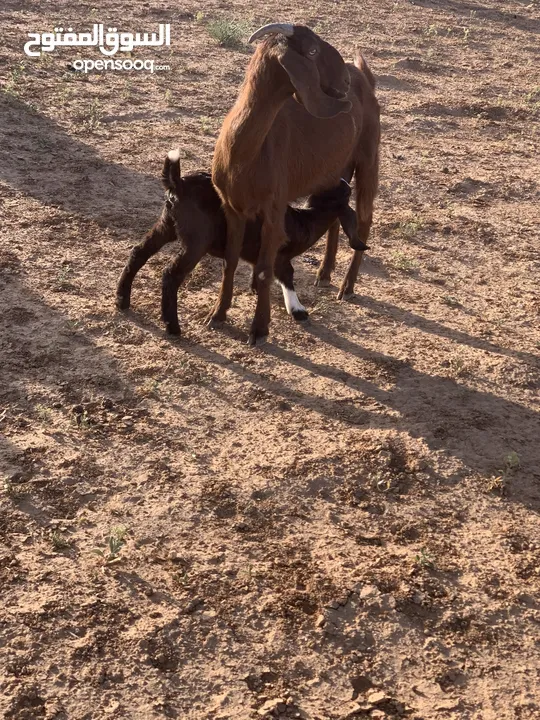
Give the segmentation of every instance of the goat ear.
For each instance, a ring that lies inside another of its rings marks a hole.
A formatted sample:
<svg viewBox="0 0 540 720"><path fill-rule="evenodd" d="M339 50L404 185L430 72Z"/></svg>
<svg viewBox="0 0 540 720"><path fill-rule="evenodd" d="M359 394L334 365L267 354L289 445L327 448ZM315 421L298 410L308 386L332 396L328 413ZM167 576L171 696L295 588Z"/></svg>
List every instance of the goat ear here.
<svg viewBox="0 0 540 720"><path fill-rule="evenodd" d="M356 213L348 205L345 210L340 214L339 219L344 232L348 239L350 247L355 250L364 251L370 249L360 238L358 232L358 225Z"/></svg>
<svg viewBox="0 0 540 720"><path fill-rule="evenodd" d="M352 105L348 100L332 98L322 91L320 84L320 77L315 63L307 59L295 51L288 50L280 57L280 63L287 73L299 99L309 113L317 118L331 118L341 113L350 111Z"/></svg>

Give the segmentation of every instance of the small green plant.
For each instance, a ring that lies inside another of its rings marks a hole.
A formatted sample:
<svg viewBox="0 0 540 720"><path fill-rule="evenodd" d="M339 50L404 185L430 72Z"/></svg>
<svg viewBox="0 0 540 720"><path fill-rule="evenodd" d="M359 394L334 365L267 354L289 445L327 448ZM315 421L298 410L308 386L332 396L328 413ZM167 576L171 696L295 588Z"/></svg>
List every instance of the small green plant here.
<svg viewBox="0 0 540 720"><path fill-rule="evenodd" d="M422 219L418 217L413 217L409 219L400 223L399 229L403 235L407 238L412 238L424 227L424 223Z"/></svg>
<svg viewBox="0 0 540 720"><path fill-rule="evenodd" d="M433 556L423 547L415 557L415 563L420 567L434 570L436 566Z"/></svg>
<svg viewBox="0 0 540 720"><path fill-rule="evenodd" d="M521 460L517 452L513 451L505 456L503 460L503 467L497 475L488 478L487 485L487 489L492 492L496 492L502 496L506 495L508 487L508 482L521 466Z"/></svg>
<svg viewBox="0 0 540 720"><path fill-rule="evenodd" d="M455 297L448 295L446 295L441 297L441 302L442 302L450 307L454 308L461 307L461 303Z"/></svg>
<svg viewBox="0 0 540 720"><path fill-rule="evenodd" d="M51 532L49 538L52 548L56 552L62 552L72 548L71 542L59 531L56 530Z"/></svg>
<svg viewBox="0 0 540 720"><path fill-rule="evenodd" d="M517 452L513 451L505 456L504 461L505 468L509 471L514 472L521 467L521 461L519 456Z"/></svg>
<svg viewBox="0 0 540 720"><path fill-rule="evenodd" d="M101 557L105 565L110 565L119 562L121 559L120 554L126 543L126 538L128 530L125 526L119 526L112 529L109 535L106 539L106 546L105 550L97 548L93 550L93 553Z"/></svg>
<svg viewBox="0 0 540 720"><path fill-rule="evenodd" d="M211 37L218 41L221 47L232 48L238 49L243 46L243 38L248 34L249 30L248 24L242 21L218 19L210 22L207 27Z"/></svg>
<svg viewBox="0 0 540 720"><path fill-rule="evenodd" d="M171 576L172 581L175 586L185 587L188 583L188 575L187 570L182 570L182 571L174 573Z"/></svg>
<svg viewBox="0 0 540 720"><path fill-rule="evenodd" d="M82 412L78 412L73 414L72 418L72 422L76 424L79 430L84 431L91 429L92 422L88 413L85 408Z"/></svg>
<svg viewBox="0 0 540 720"><path fill-rule="evenodd" d="M393 254L393 263L396 268L404 272L409 273L414 272L417 268L417 264L415 260L406 256L404 253L398 251Z"/></svg>
<svg viewBox="0 0 540 720"><path fill-rule="evenodd" d="M97 99L93 99L90 104L89 108L85 112L82 121L82 126L85 130L92 132L98 129L101 124L101 122L103 115L100 103Z"/></svg>
<svg viewBox="0 0 540 720"><path fill-rule="evenodd" d="M6 92L11 94L15 96L19 96L19 90L21 85L24 81L25 64L21 62L14 67L13 67L7 79L4 87Z"/></svg>
<svg viewBox="0 0 540 720"><path fill-rule="evenodd" d="M50 422L52 415L51 409L46 406L39 403L35 405L35 410L38 417L42 422L46 423Z"/></svg>
<svg viewBox="0 0 540 720"><path fill-rule="evenodd" d="M141 390L144 395L149 395L158 398L160 397L160 392L163 381L156 378L149 378L141 385Z"/></svg>
<svg viewBox="0 0 540 720"><path fill-rule="evenodd" d="M207 116L201 116L200 121L201 119L201 130L204 135L210 135L212 132L211 122L211 118Z"/></svg>
<svg viewBox="0 0 540 720"><path fill-rule="evenodd" d="M53 288L59 292L64 292L74 288L70 280L73 274L72 266L67 263L63 264L56 277L53 283Z"/></svg>
<svg viewBox="0 0 540 720"><path fill-rule="evenodd" d="M470 28L463 28L463 34L464 32L463 40L466 44L468 42L470 33Z"/></svg>
<svg viewBox="0 0 540 720"><path fill-rule="evenodd" d="M430 24L424 31L425 34L429 36L436 36L439 34L439 30L437 26L434 24Z"/></svg>
<svg viewBox="0 0 540 720"><path fill-rule="evenodd" d="M463 377L469 373L470 369L464 359L459 357L452 357L449 362L449 366L451 373L454 377Z"/></svg>
<svg viewBox="0 0 540 720"><path fill-rule="evenodd" d="M3 490L7 497L11 499L15 499L19 496L14 484L7 478L3 480L2 485Z"/></svg>
<svg viewBox="0 0 540 720"><path fill-rule="evenodd" d="M202 24L205 19L205 13L201 11L198 11L196 14L195 19L198 24Z"/></svg>

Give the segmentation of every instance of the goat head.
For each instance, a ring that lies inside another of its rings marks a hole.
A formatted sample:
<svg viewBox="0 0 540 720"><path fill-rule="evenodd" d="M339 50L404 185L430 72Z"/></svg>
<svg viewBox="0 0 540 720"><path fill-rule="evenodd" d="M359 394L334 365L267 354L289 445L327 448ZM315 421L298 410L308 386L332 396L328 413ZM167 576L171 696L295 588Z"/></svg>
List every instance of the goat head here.
<svg viewBox="0 0 540 720"><path fill-rule="evenodd" d="M279 62L288 75L293 88L295 99L302 104L311 115L320 118L330 118L342 113L350 112L351 104L347 98L350 85L350 76L346 64L338 51L306 26L283 23L273 23L262 27L250 37L249 42L268 35L284 37L283 43L275 39L266 46L275 53Z"/></svg>

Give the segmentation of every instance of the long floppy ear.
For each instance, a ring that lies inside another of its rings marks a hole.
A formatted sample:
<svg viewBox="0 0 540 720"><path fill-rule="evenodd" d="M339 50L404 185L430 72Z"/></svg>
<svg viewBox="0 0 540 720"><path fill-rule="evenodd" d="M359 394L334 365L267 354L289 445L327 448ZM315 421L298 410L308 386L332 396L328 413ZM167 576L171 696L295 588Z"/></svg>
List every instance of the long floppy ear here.
<svg viewBox="0 0 540 720"><path fill-rule="evenodd" d="M355 250L364 251L370 249L367 245L361 241L358 232L358 225L356 213L348 205L340 215L339 219L344 232L348 239L350 247Z"/></svg>
<svg viewBox="0 0 540 720"><path fill-rule="evenodd" d="M279 59L282 66L286 70L300 100L310 114L319 118L331 118L343 112L349 112L352 106L348 100L332 98L322 91L320 84L320 79L316 64L293 50L287 50Z"/></svg>

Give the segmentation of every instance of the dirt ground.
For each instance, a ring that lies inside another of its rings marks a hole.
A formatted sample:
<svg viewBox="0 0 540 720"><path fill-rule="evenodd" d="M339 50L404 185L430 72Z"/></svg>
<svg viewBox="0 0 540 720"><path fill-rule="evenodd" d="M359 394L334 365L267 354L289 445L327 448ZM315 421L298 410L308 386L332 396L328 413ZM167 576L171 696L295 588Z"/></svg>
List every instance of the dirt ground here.
<svg viewBox="0 0 540 720"><path fill-rule="evenodd" d="M261 3L136 3L3 0L1 7L0 184L2 232L0 247L0 716L9 719L239 719L276 716L314 720L365 718L527 720L540 717L540 615L539 228L540 10L537 2L476 0ZM212 332L202 324L216 297L221 267L215 259L202 263L180 294L182 339L166 339L159 316L160 274L175 248L148 265L134 285L132 311L125 316L114 311L115 284L130 250L156 218L163 200L158 176L167 150L180 146L184 171L209 168L217 130L239 87L252 48L224 49L209 35L208 21L234 18L252 29L268 20L291 20L311 26L350 59L359 45L377 77L383 125L381 186L370 250L352 303L334 299L351 253L343 239L332 288L313 287L323 242L296 263L299 296L311 313L308 324L295 325L276 290L270 343L252 351L245 343L254 306L245 266L238 274L235 301L226 330ZM27 35L69 22L80 32L101 21L135 33L171 22L172 46L151 56L170 65L170 72L75 75L66 68L80 53L67 47L36 60L22 54Z"/></svg>

